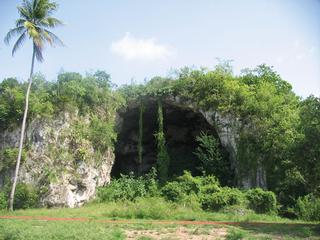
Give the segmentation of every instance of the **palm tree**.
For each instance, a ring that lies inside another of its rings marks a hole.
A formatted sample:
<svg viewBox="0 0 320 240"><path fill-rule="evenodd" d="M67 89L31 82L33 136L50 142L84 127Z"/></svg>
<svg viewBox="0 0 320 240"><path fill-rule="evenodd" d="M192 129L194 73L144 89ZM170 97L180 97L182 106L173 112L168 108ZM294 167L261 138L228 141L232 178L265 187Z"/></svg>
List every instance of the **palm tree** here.
<svg viewBox="0 0 320 240"><path fill-rule="evenodd" d="M52 17L52 13L56 11L58 6L56 3L49 0L23 0L22 5L17 7L20 17L20 18L16 20L15 28L11 29L7 34L4 40L7 45L13 37L18 36L18 38L13 47L12 52L12 56L22 45L27 37L33 42L33 49L30 74L29 78L25 101L25 106L22 124L19 146L19 151L17 159L13 182L9 200L9 209L13 210L14 195L19 171L22 152L28 108L29 100L29 96L31 88L34 68L35 59L42 63L43 59L43 51L45 43L52 45L56 43L63 45L62 41L53 33L47 30L63 24L62 22L56 18Z"/></svg>

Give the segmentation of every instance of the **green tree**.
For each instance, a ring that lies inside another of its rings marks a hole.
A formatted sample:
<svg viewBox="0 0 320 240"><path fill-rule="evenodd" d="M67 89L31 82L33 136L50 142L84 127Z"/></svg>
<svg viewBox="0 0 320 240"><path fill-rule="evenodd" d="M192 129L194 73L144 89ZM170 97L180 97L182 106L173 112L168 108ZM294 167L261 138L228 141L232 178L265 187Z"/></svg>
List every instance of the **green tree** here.
<svg viewBox="0 0 320 240"><path fill-rule="evenodd" d="M306 186L309 192L313 192L320 196L320 141L319 143L320 135L320 98L314 96L310 96L303 101L302 101L300 109L300 117L301 121L299 126L302 136L298 142L294 154L294 160L295 164L298 168L306 181Z"/></svg>
<svg viewBox="0 0 320 240"><path fill-rule="evenodd" d="M25 101L25 108L22 122L21 135L19 144L19 148L12 188L9 200L9 209L13 210L14 195L17 182L22 152L25 130L29 101L29 96L31 88L34 69L34 63L36 58L39 62L43 62L43 51L45 43L53 44L56 43L63 45L62 41L53 33L48 30L62 24L62 22L56 18L52 17L52 13L58 8L57 4L48 0L24 0L21 6L17 6L20 18L16 20L15 28L11 29L7 34L5 38L5 43L9 44L9 43L13 37L18 36L18 38L13 47L12 52L12 56L19 49L27 38L31 39L33 44L33 50L29 80Z"/></svg>
<svg viewBox="0 0 320 240"><path fill-rule="evenodd" d="M212 135L206 134L208 133L201 132L199 136L195 137L198 145L194 153L200 161L201 161L202 165L200 170L204 171L207 174L216 176L224 185L231 179L231 170L229 164L229 162L224 159L221 152L219 148L219 143L216 138Z"/></svg>

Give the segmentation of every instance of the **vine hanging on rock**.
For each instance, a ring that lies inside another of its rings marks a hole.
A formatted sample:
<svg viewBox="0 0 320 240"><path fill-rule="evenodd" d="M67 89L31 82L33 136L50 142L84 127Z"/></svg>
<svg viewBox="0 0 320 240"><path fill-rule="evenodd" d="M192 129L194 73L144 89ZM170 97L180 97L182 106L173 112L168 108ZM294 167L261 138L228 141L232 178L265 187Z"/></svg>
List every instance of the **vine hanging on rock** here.
<svg viewBox="0 0 320 240"><path fill-rule="evenodd" d="M142 161L143 149L143 118L143 114L145 109L143 104L141 101L139 109L139 129L138 144L137 149L138 147L138 155L139 171L141 166L143 159Z"/></svg>
<svg viewBox="0 0 320 240"><path fill-rule="evenodd" d="M166 182L166 181L168 177L168 170L170 162L170 158L167 149L164 132L163 115L163 109L161 100L158 100L158 131L155 135L157 144L157 162L158 174L160 182L162 183Z"/></svg>

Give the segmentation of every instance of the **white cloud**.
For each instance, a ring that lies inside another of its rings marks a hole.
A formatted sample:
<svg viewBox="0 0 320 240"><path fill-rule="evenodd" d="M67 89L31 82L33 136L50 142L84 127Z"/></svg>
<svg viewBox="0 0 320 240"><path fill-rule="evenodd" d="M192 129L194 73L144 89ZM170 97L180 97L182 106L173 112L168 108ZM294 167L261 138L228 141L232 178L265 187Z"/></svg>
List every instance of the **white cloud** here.
<svg viewBox="0 0 320 240"><path fill-rule="evenodd" d="M171 51L168 46L156 43L156 40L153 38L142 39L136 38L129 33L126 33L124 37L112 43L110 48L112 52L122 57L127 60L144 60L149 61L165 59L173 55L172 49Z"/></svg>

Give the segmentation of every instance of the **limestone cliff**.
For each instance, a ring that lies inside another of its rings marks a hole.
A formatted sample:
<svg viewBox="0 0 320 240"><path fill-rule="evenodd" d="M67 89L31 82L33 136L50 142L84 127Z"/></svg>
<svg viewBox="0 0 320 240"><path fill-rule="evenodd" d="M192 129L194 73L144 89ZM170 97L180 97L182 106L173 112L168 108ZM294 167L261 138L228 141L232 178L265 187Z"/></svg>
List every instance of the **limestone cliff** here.
<svg viewBox="0 0 320 240"><path fill-rule="evenodd" d="M110 181L110 174L114 159L113 150L110 148L102 152L95 150L93 143L78 135L75 127L80 121L82 129L88 127L89 123L89 118L84 116L80 116L76 113L71 114L66 112L50 119L38 118L31 121L27 126L25 151L26 153L25 161L22 163L18 181L28 183L38 188L40 195L40 204L44 206L57 206L76 207L81 205L85 202L94 197L98 186L102 186ZM18 144L20 132L18 127L5 130L0 135L0 151L10 148L16 148ZM13 177L13 169L14 163L11 168L1 172L0 177L0 187L4 185L6 177Z"/></svg>
<svg viewBox="0 0 320 240"><path fill-rule="evenodd" d="M186 107L192 110L192 111L201 113L208 123L214 128L217 133L222 146L226 149L229 154L229 159L231 164L231 168L235 171L236 183L239 187L242 187L247 189L255 187L267 188L266 172L263 166L259 164L255 167L246 165L246 166L242 163L238 153L238 149L240 137L240 132L246 128L236 117L231 114L223 114L213 109L207 110L199 109L196 105L189 101L185 101L178 97L174 98L170 98L166 99L173 104L176 104L182 107Z"/></svg>
<svg viewBox="0 0 320 240"><path fill-rule="evenodd" d="M142 166L137 160L138 109L139 104L131 103L125 108L118 111L117 128L119 137L115 149L109 147L103 150L99 149L86 135L92 120L88 115L82 116L76 111L72 113L68 112L63 112L51 118L36 118L28 123L26 134L25 159L22 163L18 181L28 183L38 188L40 195L40 205L49 207L56 206L77 207L94 198L97 188L110 182L111 170L121 173L128 173L132 171L142 173L146 172L152 167L156 165L156 152L154 140L154 134L157 128L156 111L156 99L150 98L145 104L144 146ZM173 175L182 173L186 169L191 168L196 169L196 164L194 160L195 138L202 131L209 132L217 137L230 162L231 169L235 175L235 184L242 187L248 188L257 186L266 188L266 175L262 166L253 167L245 166L240 162L238 154L238 146L241 123L231 115L222 114L213 110L204 110L197 108L191 101L184 101L179 98L167 97L164 101L166 132L167 142L172 155L179 163L180 169L175 165L171 166L174 170ZM20 135L19 127L11 127L0 133L0 153L7 149L17 148ZM7 168L2 168L0 163L0 187L5 185L13 176L14 163L7 164ZM114 166L116 155L118 160Z"/></svg>

